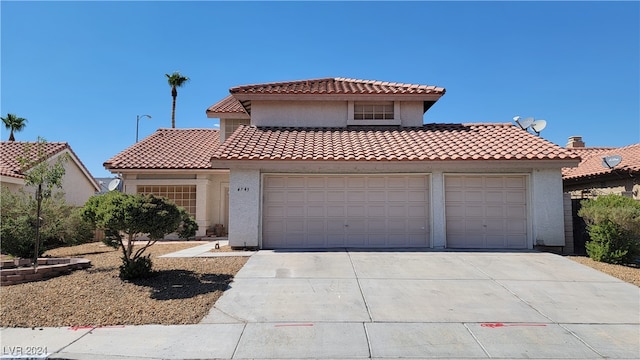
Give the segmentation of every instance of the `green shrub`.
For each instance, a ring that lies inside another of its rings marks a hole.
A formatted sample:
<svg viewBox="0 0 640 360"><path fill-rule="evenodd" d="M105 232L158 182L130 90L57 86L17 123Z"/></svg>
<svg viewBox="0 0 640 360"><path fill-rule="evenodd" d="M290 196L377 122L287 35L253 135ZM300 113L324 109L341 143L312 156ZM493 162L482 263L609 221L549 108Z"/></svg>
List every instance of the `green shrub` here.
<svg viewBox="0 0 640 360"><path fill-rule="evenodd" d="M0 193L0 235L2 252L21 258L34 258L34 247L36 223L36 202L33 196L22 191L13 193L4 187ZM41 237L41 245L38 252L39 257L48 249L85 243L93 240L93 225L82 218L81 209L66 204L62 193L50 198L42 200L40 233Z"/></svg>
<svg viewBox="0 0 640 360"><path fill-rule="evenodd" d="M586 245L587 255L597 261L618 264L627 264L635 262L640 254L640 201L618 195L606 195L583 201L578 215L584 218L591 240Z"/></svg>
<svg viewBox="0 0 640 360"><path fill-rule="evenodd" d="M129 260L124 257L122 257L123 264L119 268L119 277L123 280L130 280L135 279L148 278L152 273L152 262L150 258L150 254L145 256L141 256L133 260Z"/></svg>

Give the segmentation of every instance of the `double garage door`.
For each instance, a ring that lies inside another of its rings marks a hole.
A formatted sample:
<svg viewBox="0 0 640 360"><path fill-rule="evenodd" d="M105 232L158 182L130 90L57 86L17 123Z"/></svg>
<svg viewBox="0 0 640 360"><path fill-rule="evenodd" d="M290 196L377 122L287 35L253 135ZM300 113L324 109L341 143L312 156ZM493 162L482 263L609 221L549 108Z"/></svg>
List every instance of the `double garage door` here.
<svg viewBox="0 0 640 360"><path fill-rule="evenodd" d="M262 247L267 249L288 248L321 248L344 247L377 248L430 247L430 232L429 175L265 175L263 189ZM469 248L522 249L527 248L527 196L526 177L521 175L506 176L478 175L446 175L444 182L446 248Z"/></svg>
<svg viewBox="0 0 640 360"><path fill-rule="evenodd" d="M321 248L344 247L378 248L389 247L429 247L429 179L427 175L268 175L264 177L263 220L263 248Z"/></svg>

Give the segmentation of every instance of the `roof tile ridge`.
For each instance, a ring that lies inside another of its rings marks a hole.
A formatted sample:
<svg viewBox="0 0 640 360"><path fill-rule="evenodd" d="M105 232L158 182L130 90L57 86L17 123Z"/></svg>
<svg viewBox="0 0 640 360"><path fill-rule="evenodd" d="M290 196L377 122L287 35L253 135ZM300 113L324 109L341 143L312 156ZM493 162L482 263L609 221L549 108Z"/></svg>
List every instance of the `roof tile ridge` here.
<svg viewBox="0 0 640 360"><path fill-rule="evenodd" d="M468 126L474 126L493 127L510 127L515 126L514 124L507 122L476 122L472 123L462 123L459 125Z"/></svg>
<svg viewBox="0 0 640 360"><path fill-rule="evenodd" d="M157 131L195 131L193 130L200 131L208 131L212 130L215 131L219 131L219 129L202 127L196 127L192 128L158 128Z"/></svg>
<svg viewBox="0 0 640 360"><path fill-rule="evenodd" d="M611 149L623 150L627 150L627 149L636 147L640 147L640 143L636 143L632 144L620 147L614 148Z"/></svg>
<svg viewBox="0 0 640 360"><path fill-rule="evenodd" d="M235 86L230 88L229 91L233 96L232 90L235 90L243 88L259 87L270 86L276 86L291 85L300 83L311 82L318 82L323 81L334 80L337 78L328 77L324 77L325 78L302 79L285 81L281 81L261 83L257 83L241 85Z"/></svg>
<svg viewBox="0 0 640 360"><path fill-rule="evenodd" d="M336 81L341 81L355 83L360 83L364 84L385 86L396 87L419 88L445 89L441 87L438 87L434 85L418 84L407 83L401 82L392 82L380 80L371 80L350 78L346 78L340 77L342 78L335 78Z"/></svg>

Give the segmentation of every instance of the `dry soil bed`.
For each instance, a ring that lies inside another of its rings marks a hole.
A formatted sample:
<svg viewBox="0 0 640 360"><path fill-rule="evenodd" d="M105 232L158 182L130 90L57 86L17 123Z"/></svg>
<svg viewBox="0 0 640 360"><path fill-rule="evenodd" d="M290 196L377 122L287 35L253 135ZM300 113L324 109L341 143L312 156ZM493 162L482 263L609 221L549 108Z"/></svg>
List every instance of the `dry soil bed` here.
<svg viewBox="0 0 640 360"><path fill-rule="evenodd" d="M630 266L610 264L595 261L585 256L566 256L570 259L584 265L588 266L622 280L640 287L640 267L636 266Z"/></svg>
<svg viewBox="0 0 640 360"><path fill-rule="evenodd" d="M93 265L90 269L76 271L68 275L42 281L3 287L0 291L0 327L42 327L155 324L197 324L207 313L248 258L244 257L184 258L157 258L161 255L199 245L187 243L169 244L158 243L146 250L152 254L154 274L153 278L132 282L123 282L118 276L121 252L100 243L91 243L78 246L51 250L44 255L55 257L72 256L90 259Z"/></svg>

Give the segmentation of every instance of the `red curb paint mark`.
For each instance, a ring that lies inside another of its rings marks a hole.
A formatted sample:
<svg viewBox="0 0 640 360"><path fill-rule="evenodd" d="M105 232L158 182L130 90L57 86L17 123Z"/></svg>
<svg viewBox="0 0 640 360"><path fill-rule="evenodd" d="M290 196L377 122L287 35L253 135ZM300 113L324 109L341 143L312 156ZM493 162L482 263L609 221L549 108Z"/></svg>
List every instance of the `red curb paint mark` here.
<svg viewBox="0 0 640 360"><path fill-rule="evenodd" d="M124 325L110 326L88 326L84 325L86 326L75 326L69 327L69 330L75 331L82 330L90 329L105 328L122 328L126 327Z"/></svg>
<svg viewBox="0 0 640 360"><path fill-rule="evenodd" d="M311 327L315 325L311 323L302 323L300 324L279 324L274 326L277 327L293 327L297 326L306 327Z"/></svg>
<svg viewBox="0 0 640 360"><path fill-rule="evenodd" d="M544 327L548 325L544 324L526 324L522 323L518 324L517 323L513 324L495 323L483 323L479 325L482 327L496 328L501 327L533 327L531 326L540 327Z"/></svg>

